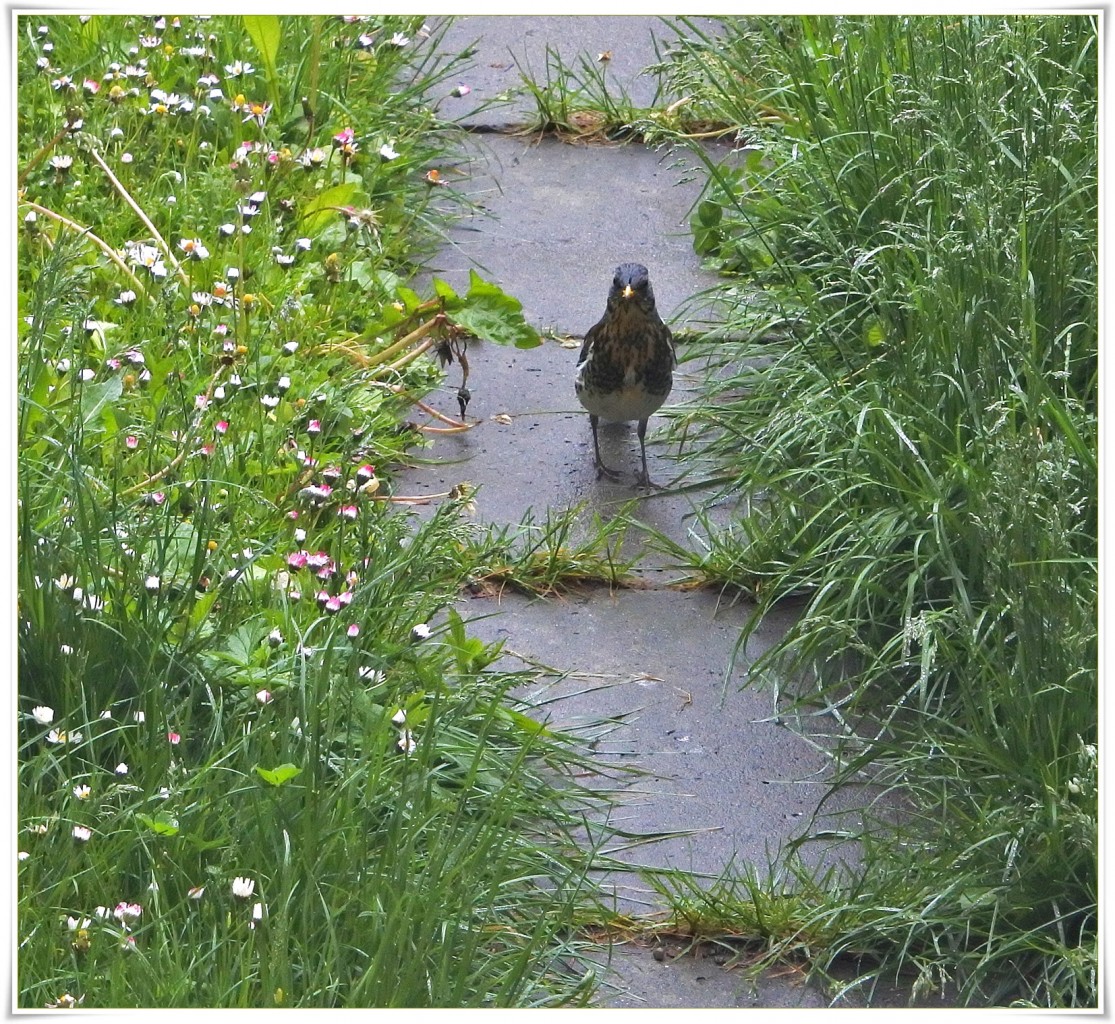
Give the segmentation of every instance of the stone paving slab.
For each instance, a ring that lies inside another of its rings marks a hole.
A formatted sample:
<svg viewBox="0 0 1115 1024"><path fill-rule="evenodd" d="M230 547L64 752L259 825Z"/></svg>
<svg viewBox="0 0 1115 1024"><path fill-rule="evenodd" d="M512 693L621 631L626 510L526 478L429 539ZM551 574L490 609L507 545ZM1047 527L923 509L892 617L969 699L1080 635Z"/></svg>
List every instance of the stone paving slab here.
<svg viewBox="0 0 1115 1024"><path fill-rule="evenodd" d="M653 1008L810 1010L901 1009L909 1008L942 1010L951 1008L949 1001L931 993L911 1001L909 985L880 982L870 992L853 989L831 998L816 984L807 982L803 969L791 964L765 971L753 979L721 948L706 945L695 948L672 940L656 944L650 942L614 944L608 967L609 984L604 987L599 1006L617 1009L642 1009ZM855 979L850 968L836 968L833 972L837 985L848 985Z"/></svg>
<svg viewBox="0 0 1115 1024"><path fill-rule="evenodd" d="M727 606L711 591L595 590L542 601L513 594L472 600L458 607L470 621L470 632L488 642L502 641L509 669L546 666L562 676L542 671L537 682L520 695L543 721L583 736L602 772L592 783L621 793L621 806L610 825L642 837L669 831L689 834L647 844L621 838L607 848L621 862L639 867L678 869L714 878L730 863L757 865L761 872L790 838L801 833L827 789L828 758L794 729L832 731L827 718L807 723L785 717L768 691L740 688L748 664L781 636L796 614L784 608L767 617L733 666L733 650L752 608L746 604ZM621 913L644 914L659 910L658 899L634 873L608 874ZM826 805L824 826L836 829L851 803L850 793ZM615 769L638 769L642 774L624 776Z"/></svg>
<svg viewBox="0 0 1115 1024"><path fill-rule="evenodd" d="M538 601L517 595L461 599L458 606L476 637L503 641L508 667L536 666L536 714L575 729L609 717L616 727L595 735L601 785L613 786L604 773L618 764L638 764L647 774L623 787L626 796L616 823L635 833L691 829L693 834L616 854L623 862L719 874L733 858L763 867L788 838L802 831L824 793L825 754L780 722L770 694L738 688L751 659L775 641L792 621L792 608L770 616L732 667L735 645L749 606L726 607L713 592L667 588L676 576L656 553L642 551L645 589L594 592ZM522 301L527 319L543 333L578 338L601 316L613 268L632 259L648 265L661 314L676 328L714 322L714 314L687 298L717 283L692 250L686 219L701 186L689 156L635 146L590 146L483 133L467 140L452 187L464 188L482 209L452 230L431 271L461 289L472 267ZM699 543L701 532L694 513L701 496L638 493L632 485L639 447L631 425L609 425L600 432L605 461L631 471L620 483L595 480L588 418L576 401L572 383L578 345L551 340L536 350L515 351L483 342L469 346L471 417L482 421L470 432L443 437L395 480L400 494L438 494L465 480L479 487L474 514L478 524L515 525L526 515L582 507L581 517L609 516L637 497L636 516L683 545ZM559 46L564 60L611 49L610 74L623 74L626 88L640 105L652 102L635 72L657 59L653 39L671 36L655 18L479 18L455 21L445 44L479 42L468 100L479 103L519 81L507 51L526 53L540 71L547 44ZM769 975L753 990L735 973L695 956L655 958L645 947L614 945L601 1006L814 1007L828 1005L824 996L794 977ZM620 907L661 910L633 873L616 871L610 876ZM660 443L662 414L651 419L651 478L668 484L679 469ZM669 405L694 398L700 368L683 361ZM432 404L455 415L459 370L450 366L444 393L431 397ZM489 109L481 114L491 126L507 117ZM713 517L741 513L729 504L713 510ZM824 733L827 725L818 719L808 731Z"/></svg>
<svg viewBox="0 0 1115 1024"><path fill-rule="evenodd" d="M499 667L512 671L530 668L535 680L518 693L539 719L580 737L599 765L599 775L579 778L582 784L607 790L620 800L607 824L625 833L606 845L603 852L636 870L612 869L597 878L620 913L653 915L665 909L636 869L680 869L711 879L731 864L754 865L760 876L785 844L808 828L854 828L870 792L845 790L829 801L815 820L829 765L823 749L836 724L824 716L807 719L778 705L770 692L738 688L752 659L772 645L796 615L794 608L780 608L760 625L747 650L735 655L736 639L751 606L726 604L710 591L596 591L540 600L513 593L458 601L471 635L504 645ZM601 1007L784 1008L818 1009L830 1006L830 996L792 967L769 970L752 980L721 946L690 949L685 943L666 938L615 942L600 961L605 982L597 998ZM855 860L855 849L846 845L836 849L805 848L801 861L825 869ZM910 990L891 984L873 993L871 1006L905 1007ZM851 993L832 1005L843 1007L864 1006L863 994ZM639 842L674 829L682 835Z"/></svg>
<svg viewBox="0 0 1115 1024"><path fill-rule="evenodd" d="M641 494L633 487L639 444L632 424L601 424L600 438L606 463L629 471L622 481L596 480L587 416L575 398L573 380L581 336L602 316L614 267L633 259L648 265L660 313L676 331L704 327L713 317L706 306L686 300L719 282L695 257L686 225L688 212L700 191L700 182L677 167L678 155L668 157L639 146L581 148L546 139L537 144L518 137L492 136L470 142L472 169L468 190L486 206L485 212L453 228L430 273L463 290L472 268L523 302L523 315L547 338L539 349L518 350L480 341L469 343L469 418L481 422L471 432L439 439L434 464L418 465L399 480L404 493L443 493L464 480L480 488L476 498L479 519L499 525L519 524L528 512L544 520L545 510L584 506L584 534L589 532L593 513L608 518ZM664 493L643 501L635 514L645 523L685 546L692 546L692 531L704 535L695 515L698 504L686 494ZM703 371L680 345L680 364L667 408L698 398ZM651 420L647 446L652 479L663 485L677 480L680 471L654 442L664 423L661 413ZM459 369L450 367L444 391L431 404L455 416ZM662 575L661 559L643 554L642 571ZM723 522L737 506L730 502L712 509L713 520ZM626 553L639 553L640 539L634 534ZM617 210L615 180L621 183Z"/></svg>
<svg viewBox="0 0 1115 1024"><path fill-rule="evenodd" d="M456 288L467 288L471 268L522 300L525 316L540 332L582 336L602 315L615 266L632 260L647 265L661 316L676 330L700 328L714 318L706 303L688 303L689 298L720 283L717 274L703 268L692 247L687 218L701 191L700 171L693 156L671 149L652 150L641 146L575 146L549 138L492 135L471 138L457 170L468 179L459 186L481 209L449 231L447 244L431 264L431 272Z"/></svg>
<svg viewBox="0 0 1115 1024"><path fill-rule="evenodd" d="M573 379L577 351L550 340L534 350L516 350L488 343L469 344L471 401L467 415L478 424L466 433L440 436L433 448L413 453L418 463L396 477L398 492L410 495L444 494L465 480L474 489L475 520L497 526L515 526L531 515L536 524L545 522L547 510L580 509L571 540L582 540L594 534L593 516L605 521L627 509L641 523L689 549L708 533L698 513L703 495L668 489L682 471L673 452L658 440L665 426L662 414L652 418L648 433L648 463L653 480L666 487L657 493L634 488L634 474L639 464L639 443L632 424L600 424L600 444L606 463L625 472L622 481L596 480L589 423L574 394ZM639 558L637 572L652 582L679 581L688 571L673 566L673 560L648 546L647 535L637 527L630 529L620 557ZM700 369L683 363L670 399L672 405L696 396ZM450 367L444 389L429 398L430 405L456 415L456 390L460 377L457 367ZM721 525L741 507L737 498L721 501L704 514L713 524ZM419 507L419 514L431 515L435 506Z"/></svg>

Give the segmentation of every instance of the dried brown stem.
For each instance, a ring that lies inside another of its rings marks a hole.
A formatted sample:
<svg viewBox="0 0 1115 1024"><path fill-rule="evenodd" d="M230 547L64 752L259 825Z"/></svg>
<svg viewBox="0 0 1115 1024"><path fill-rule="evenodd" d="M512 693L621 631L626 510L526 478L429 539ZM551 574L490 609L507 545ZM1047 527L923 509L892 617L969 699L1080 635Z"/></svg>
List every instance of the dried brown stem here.
<svg viewBox="0 0 1115 1024"><path fill-rule="evenodd" d="M32 201L24 199L20 202L34 211L58 222L78 234L89 239L130 279L138 293L148 297L147 292L131 270L111 247L89 229L59 213Z"/></svg>
<svg viewBox="0 0 1115 1024"><path fill-rule="evenodd" d="M142 209L115 175L108 165L91 146L87 151L94 161L108 178L117 191L133 210L158 243L174 267L184 285L189 286L189 279L168 244Z"/></svg>

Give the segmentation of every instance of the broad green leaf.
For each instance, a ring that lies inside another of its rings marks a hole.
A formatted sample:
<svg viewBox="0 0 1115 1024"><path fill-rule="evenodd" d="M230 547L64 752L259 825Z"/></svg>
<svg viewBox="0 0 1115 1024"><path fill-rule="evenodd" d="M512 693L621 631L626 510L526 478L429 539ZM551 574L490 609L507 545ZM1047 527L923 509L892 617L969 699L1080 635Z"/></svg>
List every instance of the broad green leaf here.
<svg viewBox="0 0 1115 1024"><path fill-rule="evenodd" d="M470 285L467 297L470 301L487 298L504 302L509 309L516 311L521 311L522 305L520 301L502 290L499 286L480 277L475 270L470 270Z"/></svg>
<svg viewBox="0 0 1115 1024"><path fill-rule="evenodd" d="M454 645L459 646L464 643L467 638L463 617L453 608L448 608L447 613L449 628L449 636L451 641Z"/></svg>
<svg viewBox="0 0 1115 1024"><path fill-rule="evenodd" d="M279 91L277 77L277 59L282 36L282 28L278 15L243 15L242 19L244 27L259 52L265 66L271 102L276 110L279 106Z"/></svg>
<svg viewBox="0 0 1115 1024"><path fill-rule="evenodd" d="M320 228L313 232L314 237L319 246L326 252L340 251L348 239L348 229L345 221L338 216L335 220L328 221Z"/></svg>
<svg viewBox="0 0 1115 1024"><path fill-rule="evenodd" d="M243 20L245 28L259 52L262 59L271 66L275 66L282 34L279 18L275 15L244 15Z"/></svg>
<svg viewBox="0 0 1115 1024"><path fill-rule="evenodd" d="M106 403L117 401L122 393L123 387L123 381L121 375L116 375L102 382L85 385L81 391L82 420L86 429L90 429L98 418Z"/></svg>
<svg viewBox="0 0 1115 1024"><path fill-rule="evenodd" d="M371 261L363 260L355 260L348 267L348 279L366 292L372 292L377 286L377 273Z"/></svg>
<svg viewBox="0 0 1115 1024"><path fill-rule="evenodd" d="M338 217L337 209L355 205L359 199L360 186L352 182L340 184L324 190L307 203L303 209L300 222L300 229L310 235L314 235L325 227L333 219Z"/></svg>
<svg viewBox="0 0 1115 1024"><path fill-rule="evenodd" d="M215 648L212 652L213 656L228 664L247 669L256 665L259 648L259 624L251 621L243 623L229 634L220 648Z"/></svg>
<svg viewBox="0 0 1115 1024"><path fill-rule="evenodd" d="M118 329L119 325L113 322L89 319L84 322L83 326L88 335L88 341L98 355L103 355L106 350L106 337L109 332Z"/></svg>
<svg viewBox="0 0 1115 1024"><path fill-rule="evenodd" d="M44 371L39 371L35 377L35 382L30 396L23 395L19 398L22 407L20 413L20 449L29 442L37 424L43 420L44 414L44 408L49 401L51 382L51 375Z"/></svg>
<svg viewBox="0 0 1115 1024"><path fill-rule="evenodd" d="M377 286L385 295L394 295L401 284L401 280L398 275L389 270L381 269L377 273L377 278L376 282Z"/></svg>
<svg viewBox="0 0 1115 1024"><path fill-rule="evenodd" d="M158 835L172 836L178 834L179 828L178 820L165 811L161 811L152 816L136 812L135 818L150 831Z"/></svg>
<svg viewBox="0 0 1115 1024"><path fill-rule="evenodd" d="M438 278L434 278L432 283L436 295L451 303L458 299L457 293L444 281Z"/></svg>
<svg viewBox="0 0 1115 1024"><path fill-rule="evenodd" d="M408 311L412 311L422 304L422 299L418 294L408 287L400 287L397 291L397 295Z"/></svg>
<svg viewBox="0 0 1115 1024"><path fill-rule="evenodd" d="M447 640L453 652L458 672L465 676L480 671L493 661L496 656L484 641L467 635L463 619L451 608L448 613L449 628Z"/></svg>
<svg viewBox="0 0 1115 1024"><path fill-rule="evenodd" d="M220 593L218 588L213 587L200 596L195 602L189 614L189 625L191 629L197 629L212 609Z"/></svg>
<svg viewBox="0 0 1115 1024"><path fill-rule="evenodd" d="M719 224L723 216L723 209L720 204L710 201L704 201L699 204L697 211L697 219L700 224L705 227L713 227Z"/></svg>
<svg viewBox="0 0 1115 1024"><path fill-rule="evenodd" d="M532 348L541 344L541 339L536 331L523 319L521 302L492 283L484 280L474 271L470 271L470 287L463 307L453 312L453 321L476 336L500 344L511 344L519 348Z"/></svg>
<svg viewBox="0 0 1115 1024"><path fill-rule="evenodd" d="M105 20L104 16L91 16L88 21L81 25L80 32L83 41L86 45L93 46L97 45L102 35L102 25Z"/></svg>
<svg viewBox="0 0 1115 1024"><path fill-rule="evenodd" d="M301 774L303 769L288 762L273 769L265 769L255 765L254 771L268 784L278 787Z"/></svg>
<svg viewBox="0 0 1115 1024"><path fill-rule="evenodd" d="M476 303L465 307L453 313L453 321L477 337L499 344L509 344L525 349L536 347L541 344L541 338L520 316L516 317L509 316L506 310L486 304Z"/></svg>

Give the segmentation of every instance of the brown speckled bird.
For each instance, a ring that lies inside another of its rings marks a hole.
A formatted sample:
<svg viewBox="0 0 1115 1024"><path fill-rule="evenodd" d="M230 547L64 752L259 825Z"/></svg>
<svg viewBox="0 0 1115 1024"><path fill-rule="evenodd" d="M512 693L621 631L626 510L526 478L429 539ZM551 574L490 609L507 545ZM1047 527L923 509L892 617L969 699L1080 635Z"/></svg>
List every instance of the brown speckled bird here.
<svg viewBox="0 0 1115 1024"><path fill-rule="evenodd" d="M645 436L648 419L664 402L672 387L672 372L677 362L671 333L658 314L646 267L635 263L625 263L616 268L604 317L586 333L576 368L576 392L579 400L589 413L598 478L604 474L616 480L620 474L604 465L599 451L598 423L601 418L610 421L637 421L642 463L636 483L651 487L647 466Z"/></svg>

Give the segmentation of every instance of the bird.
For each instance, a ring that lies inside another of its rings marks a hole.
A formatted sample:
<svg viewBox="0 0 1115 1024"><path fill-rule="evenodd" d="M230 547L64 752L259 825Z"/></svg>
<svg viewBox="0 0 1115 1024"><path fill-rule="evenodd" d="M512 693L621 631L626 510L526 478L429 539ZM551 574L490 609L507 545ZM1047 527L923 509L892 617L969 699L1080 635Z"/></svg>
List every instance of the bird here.
<svg viewBox="0 0 1115 1024"><path fill-rule="evenodd" d="M662 406L672 388L673 370L677 363L672 334L658 314L647 268L639 263L624 263L616 268L603 317L586 332L576 366L575 390L580 403L588 412L592 430L597 478L619 479L622 474L605 466L601 457L598 436L598 421L637 421L641 453L641 471L636 478L636 484L655 488L649 477L645 447L645 435L649 417Z"/></svg>

